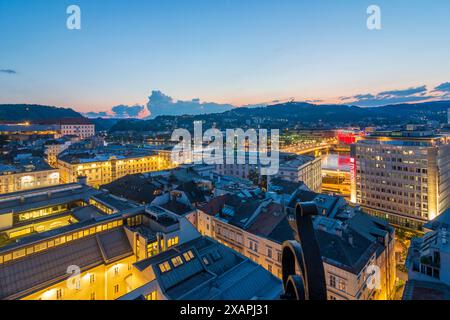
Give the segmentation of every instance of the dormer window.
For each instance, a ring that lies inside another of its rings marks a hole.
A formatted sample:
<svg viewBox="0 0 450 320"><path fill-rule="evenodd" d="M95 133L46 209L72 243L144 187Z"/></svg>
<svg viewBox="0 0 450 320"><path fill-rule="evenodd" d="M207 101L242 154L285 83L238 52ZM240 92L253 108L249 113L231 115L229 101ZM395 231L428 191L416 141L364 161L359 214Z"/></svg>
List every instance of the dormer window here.
<svg viewBox="0 0 450 320"><path fill-rule="evenodd" d="M184 253L183 256L186 262L187 262L193 259L194 257L194 255L192 251L190 249L189 251Z"/></svg>
<svg viewBox="0 0 450 320"><path fill-rule="evenodd" d="M183 262L180 256L177 256L173 258L172 257L171 261L174 267L177 267L183 264Z"/></svg>
<svg viewBox="0 0 450 320"><path fill-rule="evenodd" d="M166 262L159 264L159 268L161 272L162 273L163 273L167 272L171 270L170 264L166 261Z"/></svg>

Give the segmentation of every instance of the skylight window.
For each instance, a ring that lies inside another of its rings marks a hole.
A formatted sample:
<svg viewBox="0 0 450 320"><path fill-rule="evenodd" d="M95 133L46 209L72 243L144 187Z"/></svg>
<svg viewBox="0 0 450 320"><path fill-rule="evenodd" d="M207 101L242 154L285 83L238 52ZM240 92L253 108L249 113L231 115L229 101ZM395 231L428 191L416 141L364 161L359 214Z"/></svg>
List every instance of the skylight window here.
<svg viewBox="0 0 450 320"><path fill-rule="evenodd" d="M186 262L187 262L193 259L194 257L194 255L192 251L190 250L186 252L183 255L184 258Z"/></svg>
<svg viewBox="0 0 450 320"><path fill-rule="evenodd" d="M166 261L166 262L159 264L159 268L162 273L163 273L167 272L171 270L170 264Z"/></svg>
<svg viewBox="0 0 450 320"><path fill-rule="evenodd" d="M222 258L221 254L217 251L213 251L211 254L212 259L215 261L217 261L221 259Z"/></svg>
<svg viewBox="0 0 450 320"><path fill-rule="evenodd" d="M173 258L172 257L171 261L174 267L177 267L183 264L183 259L182 261L181 256L177 256Z"/></svg>

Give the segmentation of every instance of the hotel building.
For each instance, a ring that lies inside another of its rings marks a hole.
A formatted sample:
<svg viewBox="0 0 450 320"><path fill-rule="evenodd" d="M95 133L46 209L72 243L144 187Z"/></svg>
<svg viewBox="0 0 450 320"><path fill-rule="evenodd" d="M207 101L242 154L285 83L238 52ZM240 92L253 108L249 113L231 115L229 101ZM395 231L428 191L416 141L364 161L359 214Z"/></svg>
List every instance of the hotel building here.
<svg viewBox="0 0 450 320"><path fill-rule="evenodd" d="M60 177L59 170L51 167L41 159L39 160L34 159L30 163L18 164L0 164L0 194L15 192L25 190L43 187L56 185L60 183Z"/></svg>
<svg viewBox="0 0 450 320"><path fill-rule="evenodd" d="M450 206L450 152L449 137L437 135L430 131L418 130L407 128L411 130L380 132L375 132L354 144L351 149L351 201L360 205L369 213L389 220L394 225L418 229L425 223L433 219Z"/></svg>
<svg viewBox="0 0 450 320"><path fill-rule="evenodd" d="M388 299L393 295L395 280L394 229L388 226L387 222L368 215L348 205L342 197L319 194L307 190L303 184L288 182L274 179L277 186L271 186L269 197L247 196L243 193L225 195L214 198L207 204L197 210L197 227L200 232L232 248L259 264L281 279L281 261L282 245L285 241L294 239L294 235L288 221L288 215L296 201L314 201L322 214L313 221L324 265L329 300L349 300ZM380 286L376 288L368 286L371 270L378 267Z"/></svg>
<svg viewBox="0 0 450 320"><path fill-rule="evenodd" d="M157 153L143 149L133 149L122 147L120 148L101 148L87 152L69 152L61 154L58 160L58 167L60 171L62 182L67 183L75 182L79 176L83 176L87 177L87 184L91 186L98 187L105 184L108 184L117 179L130 174L142 173L169 169L173 167L172 163L168 160L166 156L161 156Z"/></svg>

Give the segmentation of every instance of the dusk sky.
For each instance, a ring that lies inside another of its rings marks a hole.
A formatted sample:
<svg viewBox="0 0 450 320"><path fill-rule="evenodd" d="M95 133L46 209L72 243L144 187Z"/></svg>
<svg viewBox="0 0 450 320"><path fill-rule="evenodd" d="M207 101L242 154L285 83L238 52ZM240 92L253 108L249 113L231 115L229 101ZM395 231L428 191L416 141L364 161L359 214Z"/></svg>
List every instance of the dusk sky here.
<svg viewBox="0 0 450 320"><path fill-rule="evenodd" d="M91 0L0 0L0 103L34 103L71 107L80 112L109 110L116 105L146 105L152 90L158 90L176 100L189 101L197 97L202 101L240 106L294 98L299 101L352 103L367 106L392 102L419 101L431 98L443 99L449 97L450 83L450 0L344 0L315 1L297 0ZM81 30L67 30L66 25L66 9L71 3L81 7ZM381 6L382 30L367 30L367 7L372 4Z"/></svg>

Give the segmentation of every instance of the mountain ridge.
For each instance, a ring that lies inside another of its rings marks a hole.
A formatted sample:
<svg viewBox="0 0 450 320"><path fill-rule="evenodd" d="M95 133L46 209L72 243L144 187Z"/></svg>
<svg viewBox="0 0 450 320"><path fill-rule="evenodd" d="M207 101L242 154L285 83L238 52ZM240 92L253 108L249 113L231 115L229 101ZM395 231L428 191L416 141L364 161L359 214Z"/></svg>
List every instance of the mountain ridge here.
<svg viewBox="0 0 450 320"><path fill-rule="evenodd" d="M450 100L441 101L418 103L407 103L374 107L360 107L352 105L341 105L335 104L319 105L302 102L291 102L261 107L252 108L240 107L220 113L197 115L167 116L159 116L155 119L147 120L134 119L118 121L111 129L111 131L164 131L178 128L191 128L193 121L203 121L205 127L217 126L219 128L237 128L250 125L252 121L258 126L266 128L285 128L299 126L307 127L338 126L369 126L375 124L386 125L400 123L420 123L427 119L447 123L447 111L450 107Z"/></svg>
<svg viewBox="0 0 450 320"><path fill-rule="evenodd" d="M11 121L34 121L50 119L75 118L84 118L81 114L77 112L70 108L65 108L53 106L34 104L0 104L0 122Z"/></svg>

